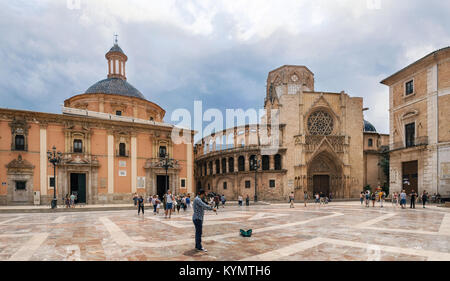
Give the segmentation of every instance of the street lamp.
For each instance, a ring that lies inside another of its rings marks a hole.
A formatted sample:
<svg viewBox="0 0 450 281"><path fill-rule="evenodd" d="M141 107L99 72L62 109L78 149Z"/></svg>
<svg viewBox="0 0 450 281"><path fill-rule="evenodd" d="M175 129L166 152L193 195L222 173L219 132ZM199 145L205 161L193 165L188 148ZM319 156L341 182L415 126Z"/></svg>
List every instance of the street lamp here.
<svg viewBox="0 0 450 281"><path fill-rule="evenodd" d="M175 160L169 158L169 154L164 152L160 154L161 161L160 162L160 166L164 168L166 173L165 182L165 193L167 193L168 188L168 184L167 180L168 176L168 169L174 167Z"/></svg>
<svg viewBox="0 0 450 281"><path fill-rule="evenodd" d="M261 166L261 161L257 159L256 155L253 159L252 157L250 164L252 168L255 172L255 187L254 202L256 202L258 201L257 194L257 171Z"/></svg>
<svg viewBox="0 0 450 281"><path fill-rule="evenodd" d="M49 162L53 164L54 172L54 178L53 176L54 184L53 188L54 190L54 196L51 202L51 208L54 209L57 207L56 188L56 165L60 163L62 158L62 153L58 151L59 152L56 152L56 148L57 147L53 146L52 151L48 151L47 154L47 155Z"/></svg>

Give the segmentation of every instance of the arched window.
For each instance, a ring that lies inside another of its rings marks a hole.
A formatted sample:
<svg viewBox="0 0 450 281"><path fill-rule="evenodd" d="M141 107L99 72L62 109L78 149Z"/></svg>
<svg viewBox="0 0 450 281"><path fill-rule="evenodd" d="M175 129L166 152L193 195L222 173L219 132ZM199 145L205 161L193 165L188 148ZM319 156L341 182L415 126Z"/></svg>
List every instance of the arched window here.
<svg viewBox="0 0 450 281"><path fill-rule="evenodd" d="M216 174L220 174L220 161L217 159L215 162Z"/></svg>
<svg viewBox="0 0 450 281"><path fill-rule="evenodd" d="M126 147L125 143L120 143L119 146L119 156L125 157L126 155Z"/></svg>
<svg viewBox="0 0 450 281"><path fill-rule="evenodd" d="M16 135L15 138L15 150L24 151L25 149L25 139L23 135Z"/></svg>
<svg viewBox="0 0 450 281"><path fill-rule="evenodd" d="M269 170L270 168L270 159L268 155L263 155L262 158L262 170Z"/></svg>
<svg viewBox="0 0 450 281"><path fill-rule="evenodd" d="M227 169L226 168L226 161L227 163L226 158L224 158L221 160L222 164L222 172L223 174L226 173Z"/></svg>
<svg viewBox="0 0 450 281"><path fill-rule="evenodd" d="M245 171L245 160L244 156L239 156L238 161L238 171Z"/></svg>
<svg viewBox="0 0 450 281"><path fill-rule="evenodd" d="M213 163L211 162L208 163L209 167L209 175L213 175Z"/></svg>
<svg viewBox="0 0 450 281"><path fill-rule="evenodd" d="M255 155L251 155L249 159L249 170L251 171L255 170L254 165L256 161L256 157Z"/></svg>
<svg viewBox="0 0 450 281"><path fill-rule="evenodd" d="M232 157L231 156L228 160L228 171L231 173L235 172L234 171L234 158Z"/></svg>
<svg viewBox="0 0 450 281"><path fill-rule="evenodd" d="M281 160L281 156L280 154L276 154L274 158L275 170L280 170L282 169Z"/></svg>
<svg viewBox="0 0 450 281"><path fill-rule="evenodd" d="M204 176L207 176L207 165L208 164L204 163Z"/></svg>
<svg viewBox="0 0 450 281"><path fill-rule="evenodd" d="M78 139L75 139L73 142L73 152L76 153L82 153L83 151L83 149L82 140Z"/></svg>

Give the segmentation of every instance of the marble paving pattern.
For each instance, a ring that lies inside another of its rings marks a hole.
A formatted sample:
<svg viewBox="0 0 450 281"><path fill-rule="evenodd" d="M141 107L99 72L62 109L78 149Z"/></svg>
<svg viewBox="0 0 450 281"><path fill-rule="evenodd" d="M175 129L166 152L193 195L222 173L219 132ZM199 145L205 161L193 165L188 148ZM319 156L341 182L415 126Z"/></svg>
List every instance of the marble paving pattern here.
<svg viewBox="0 0 450 281"><path fill-rule="evenodd" d="M138 216L136 211L103 211L72 213L52 213L0 214L0 260L40 260L47 261L124 260L128 261L175 260L188 261L217 260L232 261L237 260L256 261L285 260L360 260L391 261L395 260L432 261L438 260L450 261L450 209L431 207L426 209L404 210L386 204L384 208L366 208L357 202L342 202L322 206L311 204L306 208L301 204L292 209L286 204L261 205L246 207L228 206L219 210L218 214L208 212L205 216L203 235L203 245L208 249L208 253L201 253L194 250L194 229L192 221L192 210L172 215L172 219L166 219L163 214L154 215L148 207L144 216ZM253 235L249 238L239 237L239 229L249 229L253 229Z"/></svg>

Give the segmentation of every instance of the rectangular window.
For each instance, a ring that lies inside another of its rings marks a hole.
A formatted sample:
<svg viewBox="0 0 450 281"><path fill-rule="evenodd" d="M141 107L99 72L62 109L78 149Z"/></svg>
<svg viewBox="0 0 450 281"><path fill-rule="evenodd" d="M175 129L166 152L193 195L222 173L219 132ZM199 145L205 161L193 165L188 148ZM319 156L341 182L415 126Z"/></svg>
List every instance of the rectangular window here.
<svg viewBox="0 0 450 281"><path fill-rule="evenodd" d="M50 177L49 179L49 183L50 187L55 187L55 178L54 177Z"/></svg>
<svg viewBox="0 0 450 281"><path fill-rule="evenodd" d="M373 146L373 141L374 140L370 139L368 141L368 146L371 147Z"/></svg>
<svg viewBox="0 0 450 281"><path fill-rule="evenodd" d="M125 157L126 155L126 147L125 143L120 143L119 146L119 156Z"/></svg>
<svg viewBox="0 0 450 281"><path fill-rule="evenodd" d="M116 111L116 115L118 116L122 116L122 111Z"/></svg>
<svg viewBox="0 0 450 281"><path fill-rule="evenodd" d="M275 188L275 180L270 180L269 183L270 188Z"/></svg>
<svg viewBox="0 0 450 281"><path fill-rule="evenodd" d="M407 148L415 145L415 123L413 123L405 125L405 144Z"/></svg>
<svg viewBox="0 0 450 281"><path fill-rule="evenodd" d="M16 190L26 190L26 181L16 181Z"/></svg>
<svg viewBox="0 0 450 281"><path fill-rule="evenodd" d="M185 179L181 179L181 187L184 188L185 188L186 184L186 180Z"/></svg>
<svg viewBox="0 0 450 281"><path fill-rule="evenodd" d="M75 138L73 145L74 145L73 149L74 153L82 153L82 140L76 139Z"/></svg>
<svg viewBox="0 0 450 281"><path fill-rule="evenodd" d="M249 181L245 181L245 188L250 188L251 184L251 182Z"/></svg>
<svg viewBox="0 0 450 281"><path fill-rule="evenodd" d="M22 151L26 150L25 149L25 139L23 135L16 135L15 138L15 150Z"/></svg>
<svg viewBox="0 0 450 281"><path fill-rule="evenodd" d="M159 156L160 158L164 158L166 155L167 151L166 146L160 146L159 149Z"/></svg>
<svg viewBox="0 0 450 281"><path fill-rule="evenodd" d="M224 182L223 185L223 189L226 190L227 188L227 182Z"/></svg>
<svg viewBox="0 0 450 281"><path fill-rule="evenodd" d="M405 84L405 95L409 95L414 93L414 85L413 80L409 81Z"/></svg>

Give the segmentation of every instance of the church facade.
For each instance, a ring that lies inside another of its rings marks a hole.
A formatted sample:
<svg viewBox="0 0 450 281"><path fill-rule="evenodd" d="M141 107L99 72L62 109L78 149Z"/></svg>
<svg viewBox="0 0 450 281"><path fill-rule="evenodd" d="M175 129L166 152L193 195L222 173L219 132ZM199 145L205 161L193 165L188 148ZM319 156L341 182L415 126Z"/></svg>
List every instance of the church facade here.
<svg viewBox="0 0 450 281"><path fill-rule="evenodd" d="M264 102L266 115L260 124L231 128L205 137L195 145L195 179L197 188L204 188L236 199L239 195L252 198L256 195L261 200L285 200L292 191L297 199L302 199L305 191L311 196L316 193L322 192L327 194L332 193L335 198L357 198L365 185L383 185L386 178L380 170L378 163L382 148L386 143L386 135L378 134L371 124L363 120L363 98L353 97L344 92L337 93L316 91L314 87L314 75L307 67L301 66L285 65L268 73L266 95ZM263 135L269 135L274 111L277 116L279 130L276 150L268 149ZM254 163L260 163L256 169Z"/></svg>
<svg viewBox="0 0 450 281"><path fill-rule="evenodd" d="M48 204L52 199L56 182L56 198L60 204L67 194L76 193L78 203L96 204L101 203L129 203L133 193L150 195L157 194L162 195L167 187L177 193L191 193L193 184L193 131L183 130L189 143L174 143L171 136L174 126L163 122L165 111L158 105L146 99L144 95L127 82L125 67L128 57L116 43L106 55L108 66L107 78L96 83L83 93L65 100L61 114L44 113L0 108L0 157L2 164L0 168L0 205L33 204ZM47 153L54 148L61 153L61 162L57 165L55 178L53 168L47 158ZM169 159L172 165L166 169L163 165L165 158Z"/></svg>

